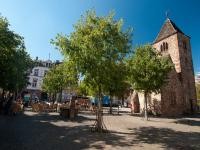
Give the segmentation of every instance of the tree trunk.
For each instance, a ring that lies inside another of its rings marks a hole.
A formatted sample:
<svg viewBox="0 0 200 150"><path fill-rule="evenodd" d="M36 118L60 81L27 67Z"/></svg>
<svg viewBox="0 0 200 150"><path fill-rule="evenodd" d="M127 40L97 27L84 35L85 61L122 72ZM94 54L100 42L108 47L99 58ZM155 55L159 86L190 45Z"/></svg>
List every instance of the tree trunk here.
<svg viewBox="0 0 200 150"><path fill-rule="evenodd" d="M111 96L110 97L110 114L112 114L112 108L113 100Z"/></svg>
<svg viewBox="0 0 200 150"><path fill-rule="evenodd" d="M123 108L124 104L124 96L122 96L122 103L121 105Z"/></svg>
<svg viewBox="0 0 200 150"><path fill-rule="evenodd" d="M61 87L60 96L60 102L62 102L62 89Z"/></svg>
<svg viewBox="0 0 200 150"><path fill-rule="evenodd" d="M54 93L52 91L51 96L51 102L55 103L53 101L54 97Z"/></svg>
<svg viewBox="0 0 200 150"><path fill-rule="evenodd" d="M57 98L56 93L55 91L53 94L53 104L55 102Z"/></svg>
<svg viewBox="0 0 200 150"><path fill-rule="evenodd" d="M17 89L16 92L16 99L14 100L17 100L19 96L19 89Z"/></svg>
<svg viewBox="0 0 200 150"><path fill-rule="evenodd" d="M47 97L47 101L50 102L51 100L51 93L48 93Z"/></svg>
<svg viewBox="0 0 200 150"><path fill-rule="evenodd" d="M118 99L118 101L118 116L119 114L119 105L120 103Z"/></svg>
<svg viewBox="0 0 200 150"><path fill-rule="evenodd" d="M148 94L145 90L144 95L144 116L145 120L148 120L148 116L147 107L147 94Z"/></svg>
<svg viewBox="0 0 200 150"><path fill-rule="evenodd" d="M102 106L101 91L101 87L99 87L98 101L98 105L97 118L97 130L98 132L102 132L103 128L102 123Z"/></svg>
<svg viewBox="0 0 200 150"><path fill-rule="evenodd" d="M17 91L14 91L13 94L13 100L15 101L17 98Z"/></svg>

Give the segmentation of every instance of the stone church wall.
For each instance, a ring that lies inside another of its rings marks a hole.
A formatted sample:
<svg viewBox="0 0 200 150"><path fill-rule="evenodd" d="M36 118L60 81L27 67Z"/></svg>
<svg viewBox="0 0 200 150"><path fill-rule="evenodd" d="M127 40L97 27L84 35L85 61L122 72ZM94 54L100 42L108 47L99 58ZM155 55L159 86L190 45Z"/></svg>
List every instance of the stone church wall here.
<svg viewBox="0 0 200 150"><path fill-rule="evenodd" d="M178 33L178 38L179 44L178 42L179 47L181 64L182 71L181 74L182 78L183 92L185 93L184 98L186 106L186 112L191 111L191 109L195 111L196 110L197 102L195 84L194 74L192 58L191 50L190 41L189 37L186 36L182 34Z"/></svg>
<svg viewBox="0 0 200 150"><path fill-rule="evenodd" d="M157 114L161 114L164 116L173 116L182 115L182 114L195 112L197 104L195 85L194 73L193 66L191 50L190 42L190 38L183 33L168 17L158 35L155 42L152 46L159 52L164 56L170 56L171 60L175 67L169 72L167 82L161 89L161 94L152 94L148 96L148 109ZM144 93L138 93L141 111L144 110Z"/></svg>

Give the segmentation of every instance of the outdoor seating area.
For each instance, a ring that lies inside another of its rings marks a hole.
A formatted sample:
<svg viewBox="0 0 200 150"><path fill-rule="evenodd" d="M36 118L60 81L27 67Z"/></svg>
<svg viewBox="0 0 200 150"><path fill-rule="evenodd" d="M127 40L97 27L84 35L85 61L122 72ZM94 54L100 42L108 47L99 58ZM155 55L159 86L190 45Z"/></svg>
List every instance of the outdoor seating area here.
<svg viewBox="0 0 200 150"><path fill-rule="evenodd" d="M11 106L11 110L12 114L16 114L22 112L23 112L23 105L21 101L13 101L12 105Z"/></svg>
<svg viewBox="0 0 200 150"><path fill-rule="evenodd" d="M80 111L89 111L93 113L96 113L97 107L96 105L92 104L91 100L89 98L85 97L78 97L76 101L76 105L78 105Z"/></svg>
<svg viewBox="0 0 200 150"><path fill-rule="evenodd" d="M34 112L56 112L57 110L57 108L58 104L49 103L43 102L38 102L40 103L35 103L31 105L33 113Z"/></svg>
<svg viewBox="0 0 200 150"><path fill-rule="evenodd" d="M73 119L78 115L78 110L79 112L78 108L72 109L74 108L64 107L62 106L60 109L60 116L64 118L68 118Z"/></svg>
<svg viewBox="0 0 200 150"><path fill-rule="evenodd" d="M11 115L15 115L19 113L23 112L24 108L24 106L21 100L18 99L18 100L11 101L11 99L7 100L5 100L1 102L0 107L0 114Z"/></svg>
<svg viewBox="0 0 200 150"><path fill-rule="evenodd" d="M199 40L200 32L200 0L182 1L164 0L166 1L135 0L85 1L81 0L45 1L32 0L28 1L5 1L0 1L0 150L64 150L68 149L77 150L157 150L200 150L200 44Z"/></svg>
<svg viewBox="0 0 200 150"><path fill-rule="evenodd" d="M77 102L77 100L74 96L71 101L70 99L70 101L63 104L60 104L59 108L60 116L66 118L74 119L77 115L79 110L80 110L80 106Z"/></svg>
<svg viewBox="0 0 200 150"><path fill-rule="evenodd" d="M48 112L46 113L52 112L56 112L60 113L60 116L64 118L69 118L71 119L76 117L80 109L80 105L75 101L70 101L72 102L56 103L48 102L44 102L32 103L31 106L33 112Z"/></svg>

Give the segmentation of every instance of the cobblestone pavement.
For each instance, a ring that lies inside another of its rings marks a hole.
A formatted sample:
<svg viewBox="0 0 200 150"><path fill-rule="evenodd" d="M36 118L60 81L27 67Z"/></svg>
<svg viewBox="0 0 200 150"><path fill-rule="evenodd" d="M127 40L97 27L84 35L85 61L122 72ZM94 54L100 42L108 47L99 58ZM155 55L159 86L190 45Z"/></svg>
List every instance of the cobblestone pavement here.
<svg viewBox="0 0 200 150"><path fill-rule="evenodd" d="M139 117L129 115L131 114L111 115L104 115L104 122L109 132L107 133L94 133L90 131L90 127L94 122L95 116L87 113L82 113L73 121L61 119L58 113L35 113L27 111L23 114L19 114L16 116L0 116L0 150L59 150L82 149L122 149L126 150L133 149L148 149L146 150L165 149L191 150L195 149L200 150L200 117L171 119L157 118L151 118L150 121L145 121Z"/></svg>

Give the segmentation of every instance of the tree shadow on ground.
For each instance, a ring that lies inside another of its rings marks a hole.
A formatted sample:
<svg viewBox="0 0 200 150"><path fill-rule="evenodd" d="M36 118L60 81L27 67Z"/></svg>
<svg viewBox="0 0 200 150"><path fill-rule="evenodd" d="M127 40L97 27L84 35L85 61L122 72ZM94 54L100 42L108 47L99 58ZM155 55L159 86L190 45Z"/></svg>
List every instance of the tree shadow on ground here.
<svg viewBox="0 0 200 150"><path fill-rule="evenodd" d="M195 113L193 114L184 114L177 116L170 116L172 117L168 116L161 116L163 115L159 116L152 116L152 118L156 117L154 118L160 118L173 119L177 119L190 118L200 118L200 113Z"/></svg>
<svg viewBox="0 0 200 150"><path fill-rule="evenodd" d="M57 150L76 149L102 149L109 148L128 146L133 146L129 142L125 140L125 136L123 134L111 133L113 132L105 133L95 133L91 132L91 126L94 122L87 118L88 117L78 116L77 121L69 121L71 120L62 121L60 118L61 124L57 123L59 116L47 114L37 114L30 116L22 114L15 117L8 118L6 117L2 120L0 120L0 149L3 150L52 150L59 149Z"/></svg>
<svg viewBox="0 0 200 150"><path fill-rule="evenodd" d="M199 143L200 137L200 133L196 132L185 132L175 131L171 129L167 128L163 128L147 127L142 127L140 128L136 128L130 129L136 137L134 137L140 141L140 142L150 144L160 144L162 145L164 149L189 150L199 150L200 148L200 141Z"/></svg>
<svg viewBox="0 0 200 150"><path fill-rule="evenodd" d="M91 117L83 116L79 116L73 121L68 120L64 120L57 114L36 114L36 113L31 116L25 113L14 117L8 117L0 116L0 150L48 150L85 149L133 149L133 148L143 144L158 144L163 146L163 149L176 149L187 150L200 149L200 133L196 132L185 132L175 131L171 129L165 128L145 127L129 129L130 130L126 132L114 131L109 131L109 133L95 133L91 132L91 126L94 122Z"/></svg>
<svg viewBox="0 0 200 150"><path fill-rule="evenodd" d="M62 117L56 113L52 114L48 113L41 113L33 115L35 116L34 122L35 121L42 121L55 122L62 121L67 122L71 122L69 121L74 122L81 123L87 121L95 121L95 117L88 117L81 115L76 116L74 119L70 119L65 117Z"/></svg>
<svg viewBox="0 0 200 150"><path fill-rule="evenodd" d="M174 121L174 123L187 125L194 126L200 126L200 121L188 119L179 119L181 120Z"/></svg>

